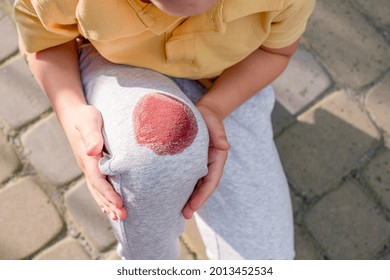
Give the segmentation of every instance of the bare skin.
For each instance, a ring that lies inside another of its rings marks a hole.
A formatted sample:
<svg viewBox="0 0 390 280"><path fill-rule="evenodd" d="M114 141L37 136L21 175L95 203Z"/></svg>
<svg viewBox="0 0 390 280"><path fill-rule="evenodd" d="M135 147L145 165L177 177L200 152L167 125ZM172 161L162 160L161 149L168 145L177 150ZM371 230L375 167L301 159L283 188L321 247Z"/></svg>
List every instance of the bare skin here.
<svg viewBox="0 0 390 280"><path fill-rule="evenodd" d="M121 198L107 181L105 176L100 173L98 167L98 162L101 157L104 143L102 133L103 121L99 111L86 103L83 93L79 70L76 41L73 41L35 53L26 55L31 70L48 97L66 134L76 158L78 164L85 176L88 187L93 197L104 213L109 214L112 219L124 220L128 215ZM198 183L192 195L182 210L184 218L190 219L195 211L199 210L218 185L227 157L229 147L222 120L261 89L269 84L285 70L290 58L297 49L298 41L283 49L272 49L261 47L241 62L225 70L217 80L207 94L202 97L196 105L203 117L208 128L210 137L208 174ZM197 3L196 13L201 13L209 9L217 0L150 0L154 4L167 13L182 16L191 16L187 9ZM176 8L172 3L176 3Z"/></svg>

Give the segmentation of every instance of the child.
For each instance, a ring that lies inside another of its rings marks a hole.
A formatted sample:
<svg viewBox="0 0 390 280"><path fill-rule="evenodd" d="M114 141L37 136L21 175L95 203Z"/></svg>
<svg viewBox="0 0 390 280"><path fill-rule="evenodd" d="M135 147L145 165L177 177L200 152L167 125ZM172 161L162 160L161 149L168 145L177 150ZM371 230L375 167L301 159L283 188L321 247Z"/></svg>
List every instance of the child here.
<svg viewBox="0 0 390 280"><path fill-rule="evenodd" d="M21 49L26 56L30 69L47 95L68 138L80 167L84 172L90 192L103 211L111 216L114 230L119 242L118 252L125 259L174 259L179 255L178 238L184 227L184 218L188 219L197 211L195 217L210 259L290 259L294 258L292 213L287 183L273 142L270 115L274 102L273 91L269 84L283 72L296 48L314 4L314 0L115 0L110 1L82 0L63 1L55 0L17 0L15 4L15 18L17 22Z"/></svg>

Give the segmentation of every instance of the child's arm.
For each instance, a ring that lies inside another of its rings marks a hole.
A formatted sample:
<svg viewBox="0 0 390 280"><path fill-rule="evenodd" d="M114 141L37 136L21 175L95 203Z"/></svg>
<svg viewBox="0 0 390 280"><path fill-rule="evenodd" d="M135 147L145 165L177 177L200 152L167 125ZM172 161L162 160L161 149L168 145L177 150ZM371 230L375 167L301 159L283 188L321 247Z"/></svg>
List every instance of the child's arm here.
<svg viewBox="0 0 390 280"><path fill-rule="evenodd" d="M222 75L218 78L210 90L200 99L196 105L203 117L209 130L211 146L209 153L209 171L206 177L200 183L183 209L183 214L185 218L190 218L194 212L200 208L215 189L219 183L227 156L227 152L229 145L226 139L223 123L223 119L243 103L269 84L282 73L287 66L290 59L298 47L299 39L296 42L287 47L279 49L273 49L262 47L258 49L245 59L224 71Z"/></svg>
<svg viewBox="0 0 390 280"><path fill-rule="evenodd" d="M83 92L80 74L76 41L72 41L67 43L41 51L37 53L27 54L27 60L30 68L36 79L48 97L67 136L79 166L85 175L88 187L92 195L103 211L110 213L112 218L124 219L126 215L126 211L122 204L120 196L114 191L112 187L106 180L105 176L100 173L98 167L98 160L102 157L103 139L101 132L102 124L102 119L99 111L92 106L87 105Z"/></svg>
<svg viewBox="0 0 390 280"><path fill-rule="evenodd" d="M297 41L290 46L280 49L273 49L262 47L258 49L245 59L232 67L225 70L221 76L216 81L208 93L201 98L196 106L205 106L213 109L218 116L222 120L239 106L255 94L261 89L268 85L284 71L291 57L298 47L299 41Z"/></svg>

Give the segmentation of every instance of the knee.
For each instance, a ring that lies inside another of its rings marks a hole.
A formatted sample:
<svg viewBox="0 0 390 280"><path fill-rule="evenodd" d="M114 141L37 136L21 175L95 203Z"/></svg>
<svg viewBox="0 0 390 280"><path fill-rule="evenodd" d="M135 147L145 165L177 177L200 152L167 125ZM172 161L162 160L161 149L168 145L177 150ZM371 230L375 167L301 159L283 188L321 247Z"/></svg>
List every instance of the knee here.
<svg viewBox="0 0 390 280"><path fill-rule="evenodd" d="M195 169L202 170L203 176L207 169L208 143L209 142L207 128L200 114L192 103L183 101L183 96L170 95L161 93L147 93L138 99L131 112L131 132L128 139L108 139L110 144L110 154L104 159L101 162L105 174L112 175L129 171L140 175L140 177L147 177L145 173L151 173L158 177L158 173L153 171L150 167L159 164L164 166L166 171L169 173L171 169L176 172L185 166L197 166ZM202 169L198 166L205 166ZM176 168L167 168L171 166Z"/></svg>
<svg viewBox="0 0 390 280"><path fill-rule="evenodd" d="M191 109L184 103L172 97L163 94L151 93L142 97L135 106L133 113L133 126L135 139L138 145L146 147L158 155L172 155L179 154L193 143L199 131L199 129L195 115Z"/></svg>

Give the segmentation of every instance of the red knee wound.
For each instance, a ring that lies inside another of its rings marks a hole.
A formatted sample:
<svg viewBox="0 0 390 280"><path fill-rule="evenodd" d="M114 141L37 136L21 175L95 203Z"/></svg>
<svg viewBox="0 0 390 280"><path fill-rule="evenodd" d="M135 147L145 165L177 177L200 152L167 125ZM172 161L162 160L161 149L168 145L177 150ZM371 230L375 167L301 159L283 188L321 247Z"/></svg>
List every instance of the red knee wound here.
<svg viewBox="0 0 390 280"><path fill-rule="evenodd" d="M133 124L135 132L135 137L138 144L149 148L158 155L171 155L178 154L191 145L195 138L198 130L197 123L194 114L188 106L181 102L173 98L166 95L155 93L150 93L141 98L135 107L133 114Z"/></svg>

